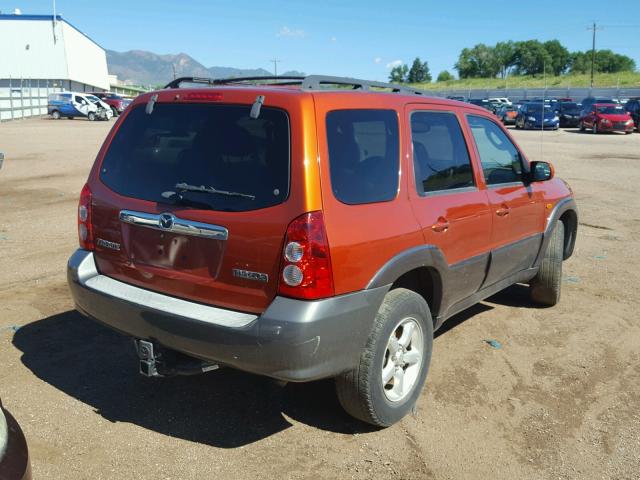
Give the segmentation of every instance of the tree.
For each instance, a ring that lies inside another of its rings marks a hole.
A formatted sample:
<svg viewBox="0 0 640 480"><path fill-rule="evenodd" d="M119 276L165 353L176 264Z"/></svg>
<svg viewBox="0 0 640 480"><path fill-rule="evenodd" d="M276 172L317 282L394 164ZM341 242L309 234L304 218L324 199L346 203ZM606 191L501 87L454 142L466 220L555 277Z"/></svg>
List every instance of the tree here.
<svg viewBox="0 0 640 480"><path fill-rule="evenodd" d="M439 72L437 79L437 82L444 82L454 80L454 78L452 74L446 70Z"/></svg>
<svg viewBox="0 0 640 480"><path fill-rule="evenodd" d="M427 62L421 62L420 58L416 56L408 73L407 80L410 83L422 83L431 82L432 79Z"/></svg>
<svg viewBox="0 0 640 480"><path fill-rule="evenodd" d="M634 60L627 56L615 53L610 50L599 50L595 52L594 72L615 73L625 71L634 71L636 66ZM590 50L583 52L572 52L569 56L568 64L570 73L589 73L591 68L591 63L592 55Z"/></svg>
<svg viewBox="0 0 640 480"><path fill-rule="evenodd" d="M551 58L549 54L542 43L537 40L530 40L515 43L515 56L514 66L518 74L527 75L542 74L546 67L551 71Z"/></svg>
<svg viewBox="0 0 640 480"><path fill-rule="evenodd" d="M550 58L550 65L547 66L547 70L551 69L555 75L560 75L566 72L569 65L570 55L569 51L557 40L551 40L544 43L543 46Z"/></svg>
<svg viewBox="0 0 640 480"><path fill-rule="evenodd" d="M393 67L389 76L389 80L394 83L405 83L407 80L408 72L409 70L407 64L404 64Z"/></svg>
<svg viewBox="0 0 640 480"><path fill-rule="evenodd" d="M510 68L514 67L515 57L515 47L513 41L508 41L506 42L498 42L493 49L494 62L499 68L500 77L504 79L507 75Z"/></svg>
<svg viewBox="0 0 640 480"><path fill-rule="evenodd" d="M460 78L470 78L479 77L488 78L495 77L500 70L500 66L497 64L494 52L494 48L483 44L477 44L471 49L467 48L463 49L455 66Z"/></svg>

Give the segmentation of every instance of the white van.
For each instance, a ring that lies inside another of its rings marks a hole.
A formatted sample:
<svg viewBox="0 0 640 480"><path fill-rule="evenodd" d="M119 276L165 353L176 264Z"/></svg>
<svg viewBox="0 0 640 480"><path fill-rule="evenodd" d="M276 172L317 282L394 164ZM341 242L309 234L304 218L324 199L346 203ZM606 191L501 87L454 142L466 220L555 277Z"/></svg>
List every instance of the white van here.
<svg viewBox="0 0 640 480"><path fill-rule="evenodd" d="M109 106L94 95L76 92L51 93L48 98L48 113L52 118L57 119L64 117L72 119L76 117L86 117L89 121L97 120L110 120L114 114Z"/></svg>

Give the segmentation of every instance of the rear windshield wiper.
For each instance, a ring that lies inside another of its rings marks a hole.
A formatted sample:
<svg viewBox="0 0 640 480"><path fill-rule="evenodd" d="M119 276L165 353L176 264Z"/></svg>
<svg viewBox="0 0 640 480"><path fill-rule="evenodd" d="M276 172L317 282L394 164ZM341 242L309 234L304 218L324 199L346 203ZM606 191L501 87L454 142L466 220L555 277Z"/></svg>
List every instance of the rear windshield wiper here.
<svg viewBox="0 0 640 480"><path fill-rule="evenodd" d="M215 187L202 185L199 186L195 185L191 185L184 182L176 183L175 187L178 191L183 192L197 192L215 194L223 195L228 196L233 196L247 198L253 200L255 199L255 195L216 189Z"/></svg>

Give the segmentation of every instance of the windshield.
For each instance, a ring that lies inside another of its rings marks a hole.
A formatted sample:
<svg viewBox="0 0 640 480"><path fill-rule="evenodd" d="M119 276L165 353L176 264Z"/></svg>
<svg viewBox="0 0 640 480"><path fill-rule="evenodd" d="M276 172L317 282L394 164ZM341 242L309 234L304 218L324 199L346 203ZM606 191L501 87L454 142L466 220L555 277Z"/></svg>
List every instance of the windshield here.
<svg viewBox="0 0 640 480"><path fill-rule="evenodd" d="M101 102L99 101L101 100L97 97L93 95L86 95L86 98L92 102L93 103Z"/></svg>
<svg viewBox="0 0 640 480"><path fill-rule="evenodd" d="M576 103L562 103L560 107L562 111L562 112L569 113L575 113L579 112L580 108L579 107Z"/></svg>
<svg viewBox="0 0 640 480"><path fill-rule="evenodd" d="M527 108L529 113L540 113L542 109L542 105L540 104L529 104ZM550 106L546 105L544 105L544 109L545 113L551 112L551 110Z"/></svg>
<svg viewBox="0 0 640 480"><path fill-rule="evenodd" d="M604 106L600 107L597 107L597 112L603 114L625 114L626 112L623 107L619 106Z"/></svg>
<svg viewBox="0 0 640 480"><path fill-rule="evenodd" d="M122 195L160 203L189 205L207 209L227 211L246 211L268 207L281 203L287 198L289 190L290 140L288 115L280 109L263 107L257 119L249 118L251 105L191 104L156 104L151 114L145 114L145 105L138 106L128 114L115 136L103 161L100 178L111 189Z"/></svg>

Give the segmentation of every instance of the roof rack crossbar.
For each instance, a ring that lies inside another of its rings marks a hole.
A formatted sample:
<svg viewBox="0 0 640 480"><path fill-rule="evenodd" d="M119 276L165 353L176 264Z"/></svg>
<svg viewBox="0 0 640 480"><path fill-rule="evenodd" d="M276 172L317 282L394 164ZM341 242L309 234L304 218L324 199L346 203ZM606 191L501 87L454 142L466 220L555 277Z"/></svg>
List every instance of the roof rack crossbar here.
<svg viewBox="0 0 640 480"><path fill-rule="evenodd" d="M395 93L422 95L429 95L426 91L414 88L404 85L364 80L346 77L329 76L319 75L311 75L307 76L255 76L217 79L197 77L182 77L175 79L167 84L164 89L179 88L182 83L191 83L211 85L219 85L240 84L254 82L261 82L267 85L301 85L302 90L318 90L322 89L323 85L350 86L354 89L358 89L367 91L373 88L386 89L390 90Z"/></svg>

